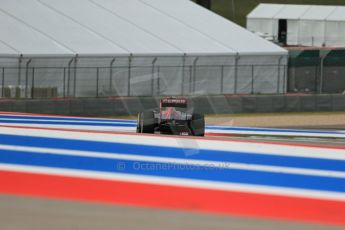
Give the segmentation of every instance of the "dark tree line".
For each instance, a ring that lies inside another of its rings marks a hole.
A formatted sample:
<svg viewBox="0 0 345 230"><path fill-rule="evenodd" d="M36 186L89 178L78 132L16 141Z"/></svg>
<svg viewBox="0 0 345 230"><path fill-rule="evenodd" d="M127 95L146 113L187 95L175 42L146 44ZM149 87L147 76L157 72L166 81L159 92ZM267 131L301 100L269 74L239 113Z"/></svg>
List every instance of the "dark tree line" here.
<svg viewBox="0 0 345 230"><path fill-rule="evenodd" d="M196 0L196 3L208 9L211 9L211 0Z"/></svg>

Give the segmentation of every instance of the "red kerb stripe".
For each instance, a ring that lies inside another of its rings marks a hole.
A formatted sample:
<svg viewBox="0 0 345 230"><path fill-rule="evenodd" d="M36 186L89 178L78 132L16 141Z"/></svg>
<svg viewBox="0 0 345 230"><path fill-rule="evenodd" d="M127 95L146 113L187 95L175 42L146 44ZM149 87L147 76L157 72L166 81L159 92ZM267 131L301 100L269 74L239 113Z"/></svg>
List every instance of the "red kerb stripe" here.
<svg viewBox="0 0 345 230"><path fill-rule="evenodd" d="M146 207L153 207L167 209L181 210L232 215L297 221L318 223L345 226L345 202L274 195L267 195L241 192L171 186L129 182L71 177L46 175L5 171L0 171L0 193L7 194L22 195L94 202Z"/></svg>

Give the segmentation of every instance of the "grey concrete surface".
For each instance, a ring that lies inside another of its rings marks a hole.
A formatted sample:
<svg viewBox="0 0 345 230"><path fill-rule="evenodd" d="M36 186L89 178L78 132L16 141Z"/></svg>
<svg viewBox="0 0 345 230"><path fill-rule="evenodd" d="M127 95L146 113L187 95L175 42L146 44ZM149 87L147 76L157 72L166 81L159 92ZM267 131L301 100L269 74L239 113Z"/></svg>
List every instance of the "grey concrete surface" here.
<svg viewBox="0 0 345 230"><path fill-rule="evenodd" d="M64 201L4 195L0 195L0 230L51 230L103 230L116 229L125 230L129 229L152 230L160 229L169 230L185 229L216 230L220 229L229 230L289 230L293 229L310 230L337 230L342 228L314 224L298 223L283 221L264 220L255 218L232 217L228 216L172 211L147 208L126 207L122 206L94 204L70 201Z"/></svg>
<svg viewBox="0 0 345 230"><path fill-rule="evenodd" d="M297 129L301 129L316 130L322 130L339 131L345 131L345 124L341 125L312 125L294 126L280 126L275 128L277 128Z"/></svg>

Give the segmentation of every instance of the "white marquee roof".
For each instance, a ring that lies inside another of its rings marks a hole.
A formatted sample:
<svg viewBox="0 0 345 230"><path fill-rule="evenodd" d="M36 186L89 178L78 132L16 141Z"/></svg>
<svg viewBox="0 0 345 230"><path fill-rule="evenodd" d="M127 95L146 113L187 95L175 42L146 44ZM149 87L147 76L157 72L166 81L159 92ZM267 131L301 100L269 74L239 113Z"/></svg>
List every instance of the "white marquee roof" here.
<svg viewBox="0 0 345 230"><path fill-rule="evenodd" d="M326 18L332 14L332 13L336 8L337 7L331 6L311 6L304 14L300 16L300 19L311 20L323 20L328 19Z"/></svg>
<svg viewBox="0 0 345 230"><path fill-rule="evenodd" d="M327 20L330 21L345 21L345 7L337 7L332 13L332 14L328 16Z"/></svg>
<svg viewBox="0 0 345 230"><path fill-rule="evenodd" d="M247 15L248 18L272 18L286 6L282 4L259 4L256 8Z"/></svg>
<svg viewBox="0 0 345 230"><path fill-rule="evenodd" d="M286 54L285 50L257 36L237 25L203 8L188 0L40 0L0 0L0 55L10 54L37 55L118 55L173 55L220 54L224 55L247 54Z"/></svg>
<svg viewBox="0 0 345 230"><path fill-rule="evenodd" d="M306 5L281 5L282 7L282 9L278 12L275 14L273 18L294 19L297 19L301 17L310 7L311 6Z"/></svg>
<svg viewBox="0 0 345 230"><path fill-rule="evenodd" d="M273 19L271 18L278 19L288 19L317 20L342 21L345 21L345 6L339 6L317 5L304 5L282 4L259 4L247 17L248 19L253 18L262 18Z"/></svg>

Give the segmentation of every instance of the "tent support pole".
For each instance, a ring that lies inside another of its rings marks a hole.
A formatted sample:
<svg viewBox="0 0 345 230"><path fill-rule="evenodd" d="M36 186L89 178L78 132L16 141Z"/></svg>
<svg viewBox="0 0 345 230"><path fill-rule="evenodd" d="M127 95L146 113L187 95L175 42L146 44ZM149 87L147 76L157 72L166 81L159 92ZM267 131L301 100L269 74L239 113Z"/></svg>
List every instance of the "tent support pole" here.
<svg viewBox="0 0 345 230"><path fill-rule="evenodd" d="M199 58L200 57L196 57L193 62L193 71L192 80L193 86L192 90L193 94L195 93L195 89L196 77L196 65Z"/></svg>
<svg viewBox="0 0 345 230"><path fill-rule="evenodd" d="M75 58L71 58L71 59L68 63L68 72L67 87L67 96L71 95L70 94L70 80L71 74L70 69L71 71L71 65L74 59ZM64 86L65 88L65 85Z"/></svg>
<svg viewBox="0 0 345 230"><path fill-rule="evenodd" d="M113 58L110 63L109 83L109 97L113 96L112 95L112 86L113 78L112 80L113 76L113 64L115 63L116 59L117 58Z"/></svg>
<svg viewBox="0 0 345 230"><path fill-rule="evenodd" d="M18 64L18 73L17 86L19 87L21 83L21 66L23 57L22 53L19 57Z"/></svg>
<svg viewBox="0 0 345 230"><path fill-rule="evenodd" d="M157 57L155 57L152 62L152 68L151 83L151 95L154 96L154 76L155 64L157 60Z"/></svg>
<svg viewBox="0 0 345 230"><path fill-rule="evenodd" d="M251 94L254 94L254 65L251 65Z"/></svg>
<svg viewBox="0 0 345 230"><path fill-rule="evenodd" d="M220 93L223 94L224 90L224 65L221 65L221 82L220 89Z"/></svg>
<svg viewBox="0 0 345 230"><path fill-rule="evenodd" d="M283 90L283 93L287 93L287 89L284 88L287 88L286 83L285 85L286 80L287 82L286 77L288 69L287 71L287 65L284 65L283 68L284 68L283 75L283 88L282 86Z"/></svg>
<svg viewBox="0 0 345 230"><path fill-rule="evenodd" d="M96 70L96 97L99 97L99 67L97 67Z"/></svg>
<svg viewBox="0 0 345 230"><path fill-rule="evenodd" d="M35 79L35 67L33 67L32 70L32 82L31 97L34 98L35 98L35 93L34 95L35 89L34 91Z"/></svg>
<svg viewBox="0 0 345 230"><path fill-rule="evenodd" d="M130 92L131 88L130 83L131 79L131 75L132 59L132 54L130 54L129 58L128 73L128 80L127 91L127 95L130 96Z"/></svg>
<svg viewBox="0 0 345 230"><path fill-rule="evenodd" d="M238 76L238 62L240 58L239 54L237 52L235 59L235 68L234 83L234 94L237 94L237 88L238 78L237 80Z"/></svg>
<svg viewBox="0 0 345 230"><path fill-rule="evenodd" d="M160 96L161 95L160 88L160 66L158 66L157 69L157 92L158 90L157 95Z"/></svg>
<svg viewBox="0 0 345 230"><path fill-rule="evenodd" d="M29 59L26 64L25 81L25 98L28 98L28 78L29 72L28 72L29 70L28 69L30 64L32 60L33 59ZM33 88L33 85L32 86Z"/></svg>
<svg viewBox="0 0 345 230"><path fill-rule="evenodd" d="M185 74L185 64L186 54L184 53L182 60L182 77L181 82L182 80L181 89L181 95L184 95L184 90Z"/></svg>
<svg viewBox="0 0 345 230"><path fill-rule="evenodd" d="M73 92L73 96L76 97L76 91L77 75L77 66L78 58L78 54L76 54L74 63L74 79Z"/></svg>
<svg viewBox="0 0 345 230"><path fill-rule="evenodd" d="M283 57L284 56L280 56L278 64L278 72L277 79L278 77L277 82L277 94L279 94L280 90L280 71L281 61Z"/></svg>
<svg viewBox="0 0 345 230"><path fill-rule="evenodd" d="M5 67L3 67L2 70L2 93L1 97L3 98L5 94L4 95L4 91L5 85L4 87L5 81Z"/></svg>
<svg viewBox="0 0 345 230"><path fill-rule="evenodd" d="M324 74L324 60L325 56L323 55L321 56L320 65L320 80L319 89L319 93L321 94L323 90L323 86Z"/></svg>
<svg viewBox="0 0 345 230"><path fill-rule="evenodd" d="M66 80L66 69L64 66L63 71L63 98L65 98L66 94L66 88L65 90Z"/></svg>

